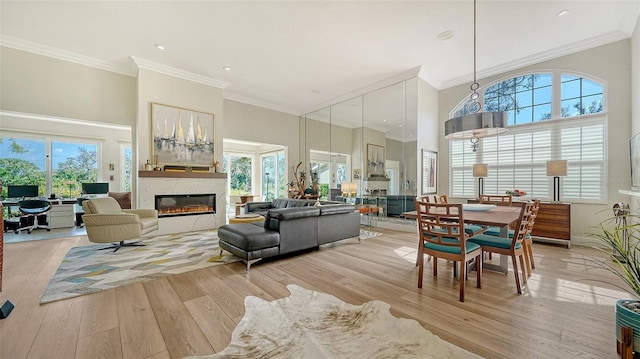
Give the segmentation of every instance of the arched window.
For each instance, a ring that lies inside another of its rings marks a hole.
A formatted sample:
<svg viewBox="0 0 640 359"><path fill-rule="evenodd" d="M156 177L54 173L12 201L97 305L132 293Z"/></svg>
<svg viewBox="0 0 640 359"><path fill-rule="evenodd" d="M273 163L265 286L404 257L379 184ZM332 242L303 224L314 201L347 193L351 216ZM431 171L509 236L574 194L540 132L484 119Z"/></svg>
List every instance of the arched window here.
<svg viewBox="0 0 640 359"><path fill-rule="evenodd" d="M590 203L601 203L606 200L606 139L605 87L600 81L581 75L552 71L541 73L529 73L490 84L480 90L484 111L506 111L509 116L509 131L498 136L483 138L477 152L472 151L467 140L450 140L450 197L473 197L477 195L477 182L472 176L472 164L477 163L489 163L489 175L484 180L484 194L501 194L509 190L519 189L527 192L530 197L550 200L553 196L552 179L546 176L546 161L561 159L568 160L568 175L561 180L563 201ZM451 117L466 114L469 100L465 100L451 112Z"/></svg>

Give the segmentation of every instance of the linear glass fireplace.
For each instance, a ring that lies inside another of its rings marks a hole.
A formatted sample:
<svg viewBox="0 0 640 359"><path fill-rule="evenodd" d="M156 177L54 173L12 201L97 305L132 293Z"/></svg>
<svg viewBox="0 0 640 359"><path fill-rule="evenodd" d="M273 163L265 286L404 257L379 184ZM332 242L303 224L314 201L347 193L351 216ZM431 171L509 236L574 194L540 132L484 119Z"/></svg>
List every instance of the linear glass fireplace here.
<svg viewBox="0 0 640 359"><path fill-rule="evenodd" d="M208 214L216 214L216 193L212 194L179 194L155 195L155 207L158 212L158 216L161 217L182 216Z"/></svg>

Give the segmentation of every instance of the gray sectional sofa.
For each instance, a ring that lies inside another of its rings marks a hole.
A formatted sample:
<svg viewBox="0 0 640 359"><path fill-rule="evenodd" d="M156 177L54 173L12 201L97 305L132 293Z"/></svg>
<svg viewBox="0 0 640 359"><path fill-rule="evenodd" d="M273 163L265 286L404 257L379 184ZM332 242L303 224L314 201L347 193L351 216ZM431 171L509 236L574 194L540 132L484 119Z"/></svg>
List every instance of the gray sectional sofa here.
<svg viewBox="0 0 640 359"><path fill-rule="evenodd" d="M251 202L247 203L247 212L258 213L265 216L265 222L225 224L218 229L219 245L222 250L226 250L243 259L246 263L248 272L251 264L263 258L267 258L316 247L320 245L344 239L359 237L360 229L360 214L352 204L325 202L319 206L314 206L315 201L287 199L276 199L272 202Z"/></svg>

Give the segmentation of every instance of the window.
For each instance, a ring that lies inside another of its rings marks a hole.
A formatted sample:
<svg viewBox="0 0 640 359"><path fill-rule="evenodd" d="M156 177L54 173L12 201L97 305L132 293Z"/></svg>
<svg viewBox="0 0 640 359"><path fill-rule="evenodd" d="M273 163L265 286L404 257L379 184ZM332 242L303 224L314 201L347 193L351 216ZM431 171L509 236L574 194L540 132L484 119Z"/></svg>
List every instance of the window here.
<svg viewBox="0 0 640 359"><path fill-rule="evenodd" d="M93 144L89 144L68 142L51 141L52 187L52 192L59 196L63 196L71 198L75 198L81 195L80 183L97 181L97 145Z"/></svg>
<svg viewBox="0 0 640 359"><path fill-rule="evenodd" d="M341 183L349 180L350 176L350 168L351 154L331 153L325 151L315 150L310 150L311 168L311 174L317 177L319 190L320 198L324 200L330 199L330 188L337 188ZM311 186L311 178L308 178L308 185Z"/></svg>
<svg viewBox="0 0 640 359"><path fill-rule="evenodd" d="M2 182L2 197L7 197L6 188L7 185L39 185L39 193L42 197L46 195L46 139L35 137L16 137L5 135L0 136L0 179Z"/></svg>
<svg viewBox="0 0 640 359"><path fill-rule="evenodd" d="M272 201L276 196L276 188L274 179L276 172L276 163L274 155L262 156L262 175L263 201Z"/></svg>
<svg viewBox="0 0 640 359"><path fill-rule="evenodd" d="M582 78L576 76L563 74L562 76L561 95L562 107L560 116L565 117L578 116L580 115L598 113L603 111L603 87L595 82Z"/></svg>
<svg viewBox="0 0 640 359"><path fill-rule="evenodd" d="M551 74L533 74L514 78L491 86L484 91L484 105L485 111L504 111L508 113L509 117L509 125L522 124L551 119L551 101L552 97L551 84Z"/></svg>
<svg viewBox="0 0 640 359"><path fill-rule="evenodd" d="M285 156L284 151L279 151L262 155L262 186L263 190L262 193L265 201L270 201L276 198L288 197L287 189Z"/></svg>
<svg viewBox="0 0 640 359"><path fill-rule="evenodd" d="M0 176L4 186L9 185L31 184L39 186L39 196L46 196L53 193L60 197L76 198L80 195L80 182L96 182L98 165L97 160L97 144L86 141L78 142L71 142L49 137L36 137L3 135L0 139Z"/></svg>
<svg viewBox="0 0 640 359"><path fill-rule="evenodd" d="M568 175L561 180L563 201L590 203L601 203L606 200L606 116L603 112L604 86L593 80L569 74L553 73L529 74L502 81L488 86L483 92L484 111L507 111L509 115L509 131L501 135L481 139L479 151L473 153L467 140L450 141L450 197L474 197L477 192L477 181L472 175L472 164L477 163L489 163L489 175L484 180L484 192L500 194L515 189L526 191L531 197L551 199L553 190L552 179L546 176L546 161L554 159L568 159ZM459 116L466 114L467 101L456 108L452 113ZM554 97L557 88L558 97Z"/></svg>
<svg viewBox="0 0 640 359"><path fill-rule="evenodd" d="M251 155L235 153L224 153L223 158L223 172L229 173L229 195L242 195L251 194L253 186L252 180L253 160L253 156Z"/></svg>
<svg viewBox="0 0 640 359"><path fill-rule="evenodd" d="M121 175L122 191L127 191L127 192L132 190L132 150L130 144L122 145L121 146L122 159L121 160Z"/></svg>

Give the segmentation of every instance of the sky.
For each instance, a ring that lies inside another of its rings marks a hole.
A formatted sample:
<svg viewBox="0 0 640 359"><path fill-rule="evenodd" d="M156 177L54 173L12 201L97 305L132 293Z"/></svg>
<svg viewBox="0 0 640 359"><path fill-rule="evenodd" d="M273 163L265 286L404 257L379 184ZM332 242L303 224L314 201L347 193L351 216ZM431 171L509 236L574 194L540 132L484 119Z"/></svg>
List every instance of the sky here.
<svg viewBox="0 0 640 359"><path fill-rule="evenodd" d="M19 154L11 153L11 137L2 136L2 143L0 143L0 158L19 158L34 163L43 171L45 170L45 152L46 144L44 140L30 139L15 139L17 143L27 149L27 153ZM79 147L83 147L90 151L97 151L97 146L93 144L69 143L70 142L51 141L52 168L56 169L60 162L64 162L67 158L76 157L79 153Z"/></svg>

